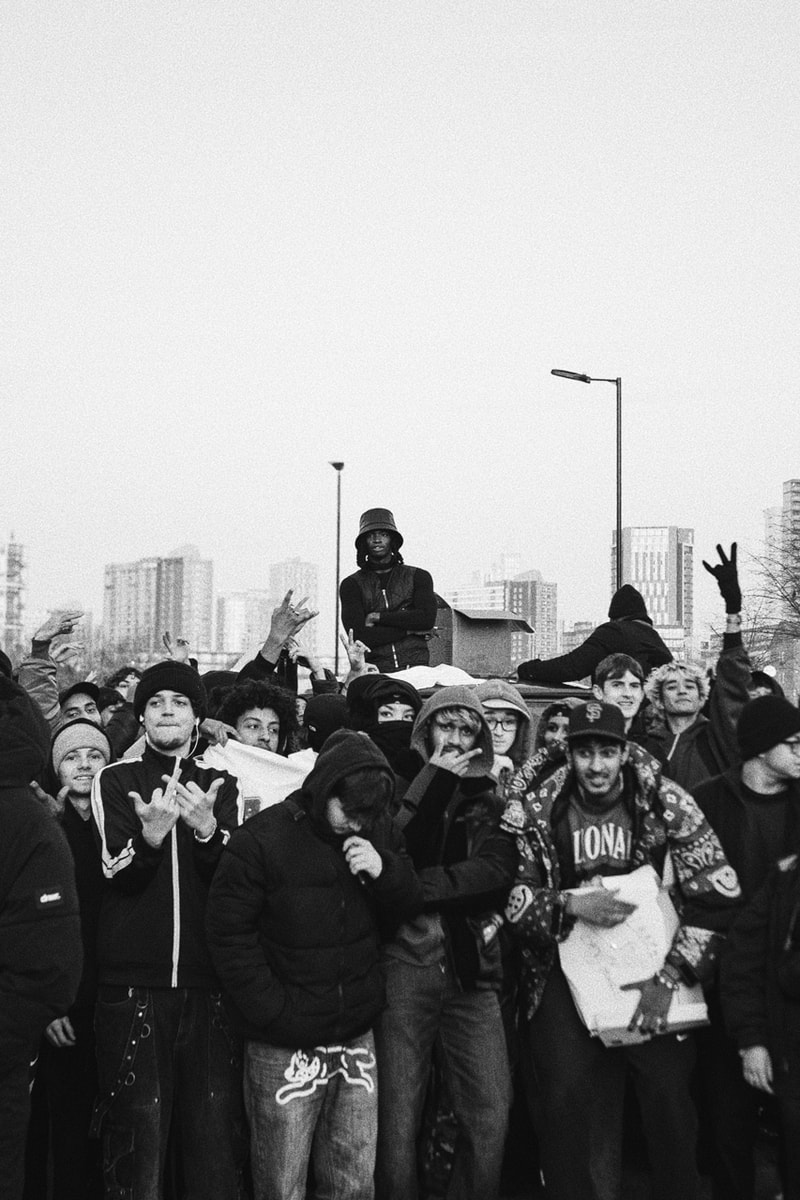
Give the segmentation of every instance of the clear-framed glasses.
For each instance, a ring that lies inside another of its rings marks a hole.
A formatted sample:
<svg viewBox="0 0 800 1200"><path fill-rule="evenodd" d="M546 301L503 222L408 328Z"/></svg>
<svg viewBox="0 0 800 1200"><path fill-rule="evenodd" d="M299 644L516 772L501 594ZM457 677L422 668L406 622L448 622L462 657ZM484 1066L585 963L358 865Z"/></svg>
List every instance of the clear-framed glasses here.
<svg viewBox="0 0 800 1200"><path fill-rule="evenodd" d="M485 715L485 720L490 730L501 729L506 732L510 732L516 729L518 725L519 719L516 715L502 716Z"/></svg>

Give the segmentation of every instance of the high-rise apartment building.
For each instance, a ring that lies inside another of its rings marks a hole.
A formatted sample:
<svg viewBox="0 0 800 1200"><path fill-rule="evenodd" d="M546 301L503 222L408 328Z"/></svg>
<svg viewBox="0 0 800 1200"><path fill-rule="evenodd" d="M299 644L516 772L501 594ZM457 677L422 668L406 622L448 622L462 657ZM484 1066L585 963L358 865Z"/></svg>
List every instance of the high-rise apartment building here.
<svg viewBox="0 0 800 1200"><path fill-rule="evenodd" d="M218 652L240 654L264 641L269 630L271 614L274 603L268 591L254 589L221 595L217 601L216 643Z"/></svg>
<svg viewBox="0 0 800 1200"><path fill-rule="evenodd" d="M23 646L23 629L26 591L24 546L16 541L13 532L7 542L0 544L0 616L2 620L2 647L11 658L16 659Z"/></svg>
<svg viewBox="0 0 800 1200"><path fill-rule="evenodd" d="M307 606L313 609L319 609L318 596L318 568L316 564L302 561L298 556L271 565L269 569L269 591L273 607L281 601L289 589L293 589L295 601L307 598ZM317 621L311 621L303 627L299 636L302 643L312 654L316 653L317 645Z"/></svg>
<svg viewBox="0 0 800 1200"><path fill-rule="evenodd" d="M174 636L186 637L193 651L210 651L212 642L213 590L213 562L201 558L196 546L181 546L168 557L151 557L124 564L108 564L105 569L103 629L105 644L112 646L127 646L135 653L150 654L160 648L163 632L168 631Z"/></svg>
<svg viewBox="0 0 800 1200"><path fill-rule="evenodd" d="M641 592L654 625L660 632L666 629L673 632L672 641L677 639L676 629L683 628L681 641L691 639L693 632L693 529L659 526L655 527L624 527L622 531L622 578L624 583L630 583ZM614 590L616 568L615 539L612 535L611 572L611 589Z"/></svg>
<svg viewBox="0 0 800 1200"><path fill-rule="evenodd" d="M782 509L782 529L785 542L796 546L800 535L800 479L791 479L783 482Z"/></svg>

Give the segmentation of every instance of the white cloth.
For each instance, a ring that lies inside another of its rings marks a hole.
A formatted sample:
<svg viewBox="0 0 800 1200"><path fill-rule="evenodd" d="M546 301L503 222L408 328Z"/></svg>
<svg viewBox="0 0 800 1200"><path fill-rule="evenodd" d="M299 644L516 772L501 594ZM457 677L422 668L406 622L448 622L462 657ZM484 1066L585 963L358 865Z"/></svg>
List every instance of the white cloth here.
<svg viewBox="0 0 800 1200"><path fill-rule="evenodd" d="M198 761L199 765L226 771L237 777L240 787L240 800L239 825L258 812L279 802L300 787L309 770L307 766L262 749L245 745L229 738L225 746L209 746Z"/></svg>

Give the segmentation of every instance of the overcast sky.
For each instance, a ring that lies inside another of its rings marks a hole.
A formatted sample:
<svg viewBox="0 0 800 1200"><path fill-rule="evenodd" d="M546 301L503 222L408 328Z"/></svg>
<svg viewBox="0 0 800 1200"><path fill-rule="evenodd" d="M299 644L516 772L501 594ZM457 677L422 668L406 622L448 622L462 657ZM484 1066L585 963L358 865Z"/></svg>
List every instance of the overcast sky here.
<svg viewBox="0 0 800 1200"><path fill-rule="evenodd" d="M718 541L756 544L765 506L779 503L782 480L800 475L798 381L798 5L787 0L339 0L193 0L5 0L0 41L4 327L0 364L6 453L0 479L0 528L28 544L31 609L77 599L101 615L103 563L163 553L191 541L215 562L218 590L267 585L266 565L293 553L319 562L328 623L333 605L336 458L343 458L343 571L354 569L352 538L364 507L390 506L406 539L405 560L428 567L443 588L510 548L559 584L560 617L600 619L607 609L615 496L614 388L552 378L552 366L624 379L624 524L674 524L696 528L698 609L717 611L716 590L698 565Z"/></svg>

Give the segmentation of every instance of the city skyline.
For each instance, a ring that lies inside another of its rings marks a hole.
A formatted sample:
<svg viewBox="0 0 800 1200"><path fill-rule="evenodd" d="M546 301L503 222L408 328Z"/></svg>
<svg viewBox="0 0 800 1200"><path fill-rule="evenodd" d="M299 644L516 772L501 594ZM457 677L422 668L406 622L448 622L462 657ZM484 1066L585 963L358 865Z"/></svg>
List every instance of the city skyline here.
<svg viewBox="0 0 800 1200"><path fill-rule="evenodd" d="M607 609L609 535L615 515L614 388L551 377L553 367L623 380L623 524L694 527L697 559L713 555L715 543L759 544L762 508L778 500L781 481L796 475L800 425L794 370L800 339L793 303L800 263L796 226L796 8L787 1L637 5L632 0L422 4L417 0L350 0L344 5L237 3L39 5L9 0L4 15L5 64L0 92L7 128L3 191L5 333L0 351L8 454L0 480L0 514L28 549L31 602L42 606L75 595L99 613L103 563L133 561L186 541L202 545L222 591L266 586L263 564L295 555L320 565L321 644L333 644L336 477L330 461L342 461L342 573L354 570L353 540L360 511L389 506L406 538L405 561L428 568L442 589L475 557L492 562L510 530L526 561L557 582L564 616L600 618ZM714 583L697 570L696 612L701 620L717 611Z"/></svg>

